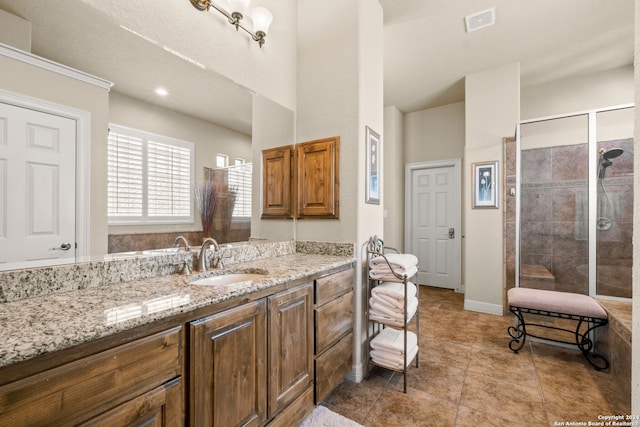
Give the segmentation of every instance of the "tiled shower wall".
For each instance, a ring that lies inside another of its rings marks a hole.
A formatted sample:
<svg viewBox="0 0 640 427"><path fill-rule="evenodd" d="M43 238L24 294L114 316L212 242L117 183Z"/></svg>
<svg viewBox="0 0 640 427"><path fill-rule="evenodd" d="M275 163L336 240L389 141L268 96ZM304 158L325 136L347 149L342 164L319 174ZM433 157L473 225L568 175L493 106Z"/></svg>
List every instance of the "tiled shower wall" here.
<svg viewBox="0 0 640 427"><path fill-rule="evenodd" d="M574 145L535 149L521 151L521 219L520 232L521 264L545 266L554 277L553 290L588 294L588 159L588 144Z"/></svg>
<svg viewBox="0 0 640 427"><path fill-rule="evenodd" d="M587 144L572 145L528 150L522 150L521 237L521 263L546 267L554 277L553 290L588 294L588 156ZM606 177L601 181L607 191L608 199L604 195L600 181L598 184L599 215L606 214L611 221L611 229L598 231L598 294L631 297L633 178L633 139L599 142L598 149L622 148L625 152L606 170ZM515 189L515 140L505 139L505 289L515 286L515 197L510 195L511 188Z"/></svg>
<svg viewBox="0 0 640 427"><path fill-rule="evenodd" d="M505 315L509 314L508 305L506 301L507 291L515 286L515 263L516 225L516 199L512 194L512 190L515 195L516 187L516 146L514 138L505 138L504 143L503 174L505 182L504 189L504 210L504 228L503 232L504 240L503 248L504 252L504 278L503 308Z"/></svg>
<svg viewBox="0 0 640 427"><path fill-rule="evenodd" d="M599 216L608 218L611 222L611 227L607 230L601 230L597 232L597 286L598 294L629 298L632 296L632 247L634 194L633 187L633 174L634 142L632 138L623 140L611 141L598 144L598 149L603 148L607 150L614 148L620 148L624 150L621 156L611 160L613 164L607 168L605 177L602 181L602 186L598 185Z"/></svg>

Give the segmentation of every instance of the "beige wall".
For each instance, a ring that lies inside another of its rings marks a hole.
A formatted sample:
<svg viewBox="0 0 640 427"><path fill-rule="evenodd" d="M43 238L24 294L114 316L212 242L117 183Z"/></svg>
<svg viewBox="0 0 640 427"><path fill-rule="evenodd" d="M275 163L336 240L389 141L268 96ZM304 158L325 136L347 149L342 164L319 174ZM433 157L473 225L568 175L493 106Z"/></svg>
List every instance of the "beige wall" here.
<svg viewBox="0 0 640 427"><path fill-rule="evenodd" d="M513 135L520 115L520 68L518 62L497 68L466 76L465 87L466 93L464 171L470 171L473 163L498 160L502 169L503 150L502 145L503 137ZM465 279L465 309L502 314L503 280L503 208L501 204L499 209L471 209L471 179L468 173L464 173L463 180L464 216L463 214L464 253L463 275Z"/></svg>
<svg viewBox="0 0 640 427"><path fill-rule="evenodd" d="M383 104L382 35L383 31L382 10L378 2L367 0L348 1L332 0L322 2L304 0L298 2L298 96L296 126L297 141L306 141L331 136L340 136L340 220L305 220L296 222L296 240L307 240L349 242L356 244L358 256L362 242L373 234L381 234L383 227L382 205L364 204L365 171L365 125L383 135ZM356 283L354 299L354 327L355 335L353 379L358 381L362 376L363 323L362 268L356 268Z"/></svg>
<svg viewBox="0 0 640 427"><path fill-rule="evenodd" d="M106 196L107 182L106 160L107 152L106 147L108 120L108 101L109 91L104 89L4 57L0 55L0 88L6 90L91 113L90 124L91 143L90 150L91 161L90 170L91 196L104 194L105 197L91 197L89 212L91 220L90 229L90 254L103 254L107 252L107 241Z"/></svg>
<svg viewBox="0 0 640 427"><path fill-rule="evenodd" d="M31 30L32 26L30 22L19 17L2 10L0 10L0 42L12 46L27 52L31 52Z"/></svg>
<svg viewBox="0 0 640 427"><path fill-rule="evenodd" d="M634 102L633 95L633 65L627 66L585 76L559 80L531 86L523 86L521 90L521 119L524 120L575 112Z"/></svg>
<svg viewBox="0 0 640 427"><path fill-rule="evenodd" d="M249 162L252 158L251 136L228 129L218 125L189 116L112 91L109 98L109 122L115 124L195 143L195 176L196 182L201 182L203 178L203 167L215 167L215 156L219 153L228 155L231 165L235 158L242 158ZM149 233L160 232L197 231L202 229L197 211L194 224L159 225L109 226L109 234Z"/></svg>
<svg viewBox="0 0 640 427"><path fill-rule="evenodd" d="M633 65L627 66L585 76L559 80L521 88L521 98L522 120L533 119L583 111L612 106L633 103ZM522 130L523 148L537 148L584 143L588 140L588 123L586 115L525 125ZM632 110L597 115L597 140L602 141L631 137L633 130Z"/></svg>
<svg viewBox="0 0 640 427"><path fill-rule="evenodd" d="M369 6L378 8L377 4L369 5L363 0L356 2L331 1L325 2L302 1L298 5L299 14L298 55L298 98L296 128L298 143L333 136L340 136L340 220L305 220L296 222L296 238L300 240L327 240L356 242L359 231L362 227L375 229L378 234L382 231L382 205L364 205L365 124L382 135L383 129L382 101L381 28L371 22L367 11ZM328 27L332 28L331 32L324 31ZM370 33L361 36L361 31ZM358 220L362 215L363 223ZM373 221L377 223L368 227Z"/></svg>
<svg viewBox="0 0 640 427"><path fill-rule="evenodd" d="M251 230L252 237L270 238L290 240L295 238L294 220L290 219L271 219L261 220L262 206L262 150L268 148L295 144L295 115L292 111L262 96L255 95L253 101L253 113L252 117L253 135L252 143L253 149L253 184Z"/></svg>
<svg viewBox="0 0 640 427"><path fill-rule="evenodd" d="M439 107L403 114L402 130L403 150L403 164L399 172L402 179L402 185L389 190L400 195L401 199L403 216L399 218L400 224L387 218L385 220L385 237L388 231L386 227L396 227L388 229L394 231L399 229L402 235L402 245L404 242L404 164L461 158L464 156L465 136L465 102L459 102Z"/></svg>
<svg viewBox="0 0 640 427"><path fill-rule="evenodd" d="M403 141L404 135L403 114L397 107L391 106L384 109L384 132L383 139L384 167L383 171L384 185L383 199L384 215L384 230L382 234L385 244L402 251L404 247L404 176L404 156L403 152L404 146Z"/></svg>
<svg viewBox="0 0 640 427"><path fill-rule="evenodd" d="M165 46L179 50L181 54L206 66L208 70L213 70L229 78L238 84L264 96L292 110L296 108L296 32L297 0L270 1L267 6L274 16L274 22L262 48L241 30L237 32L220 13L215 11L201 12L192 7L188 1L184 0L162 2L160 7L156 0L138 0L126 3L124 8L122 0L82 0L109 16L119 24L146 36L151 39L159 46ZM191 13L184 15L185 8L189 8ZM325 33L327 29L322 29L319 34Z"/></svg>
<svg viewBox="0 0 640 427"><path fill-rule="evenodd" d="M422 162L458 158L462 158L464 153L465 135L465 102L459 102L440 107L408 113L404 117L404 131L405 151L404 155L408 163Z"/></svg>

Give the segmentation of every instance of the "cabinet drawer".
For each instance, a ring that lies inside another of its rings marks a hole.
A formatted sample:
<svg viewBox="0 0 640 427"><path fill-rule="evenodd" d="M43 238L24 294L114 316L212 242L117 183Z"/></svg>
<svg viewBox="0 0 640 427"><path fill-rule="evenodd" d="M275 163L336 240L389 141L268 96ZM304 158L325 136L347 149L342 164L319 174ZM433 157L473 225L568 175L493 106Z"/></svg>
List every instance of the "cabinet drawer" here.
<svg viewBox="0 0 640 427"><path fill-rule="evenodd" d="M317 306L323 305L335 297L348 291L353 287L354 270L352 268L346 270L323 277L316 280L315 297L315 302Z"/></svg>
<svg viewBox="0 0 640 427"><path fill-rule="evenodd" d="M317 357L315 362L316 384L316 403L321 402L338 384L347 374L351 370L352 366L353 334L351 332L322 355Z"/></svg>
<svg viewBox="0 0 640 427"><path fill-rule="evenodd" d="M316 336L315 349L315 354L318 355L352 329L353 309L353 290L316 309L315 314L315 332Z"/></svg>
<svg viewBox="0 0 640 427"><path fill-rule="evenodd" d="M74 425L140 395L141 391L149 390L181 375L182 355L182 327L176 327L64 365L7 385L0 389L0 411L3 421L8 425L30 426L35 425Z"/></svg>
<svg viewBox="0 0 640 427"><path fill-rule="evenodd" d="M79 424L82 427L141 426L177 426L184 425L182 402L183 393L181 376L172 380L112 409L85 423Z"/></svg>

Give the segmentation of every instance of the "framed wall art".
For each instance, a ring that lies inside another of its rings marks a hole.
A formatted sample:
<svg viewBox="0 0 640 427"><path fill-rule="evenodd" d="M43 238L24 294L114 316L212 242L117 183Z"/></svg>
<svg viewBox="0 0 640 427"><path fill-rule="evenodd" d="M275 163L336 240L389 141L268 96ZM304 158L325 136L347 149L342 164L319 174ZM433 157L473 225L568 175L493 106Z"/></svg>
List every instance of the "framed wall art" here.
<svg viewBox="0 0 640 427"><path fill-rule="evenodd" d="M473 178L472 189L472 208L499 208L499 194L498 190L499 182L499 176L498 161L492 161L490 162L480 162L472 164L472 174Z"/></svg>
<svg viewBox="0 0 640 427"><path fill-rule="evenodd" d="M369 204L380 204L380 193L381 189L380 174L380 155L381 146L380 135L367 126L366 127L366 197L365 202Z"/></svg>

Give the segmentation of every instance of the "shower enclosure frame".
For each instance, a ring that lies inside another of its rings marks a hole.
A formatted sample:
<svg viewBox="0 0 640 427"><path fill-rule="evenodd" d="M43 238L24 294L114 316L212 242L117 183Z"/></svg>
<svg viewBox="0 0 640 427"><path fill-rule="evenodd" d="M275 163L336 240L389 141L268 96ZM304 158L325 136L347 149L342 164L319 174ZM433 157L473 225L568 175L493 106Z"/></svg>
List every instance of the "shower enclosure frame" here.
<svg viewBox="0 0 640 427"><path fill-rule="evenodd" d="M597 201L597 193L598 165L599 161L597 147L597 137L596 116L600 113L626 109L635 107L634 103L623 104L569 113L524 120L520 121L516 128L516 172L515 235L515 286L520 287L521 242L520 238L521 216L521 125L574 117L587 116L588 124L588 218L588 282L589 296L630 302L629 298L601 295L597 294Z"/></svg>

